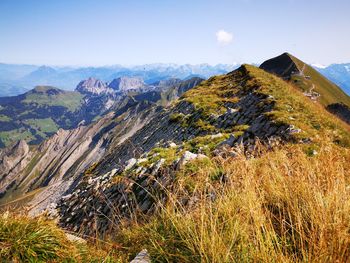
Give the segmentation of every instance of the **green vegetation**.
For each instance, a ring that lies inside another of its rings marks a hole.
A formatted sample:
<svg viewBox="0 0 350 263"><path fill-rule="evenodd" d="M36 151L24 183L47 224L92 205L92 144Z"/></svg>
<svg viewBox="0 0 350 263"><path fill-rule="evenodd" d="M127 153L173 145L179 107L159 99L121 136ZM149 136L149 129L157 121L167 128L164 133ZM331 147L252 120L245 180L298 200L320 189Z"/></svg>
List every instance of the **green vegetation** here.
<svg viewBox="0 0 350 263"><path fill-rule="evenodd" d="M177 148L164 148L156 147L158 148L154 148L149 152L148 156L150 156L147 161L147 162L142 163L142 166L146 166L149 164L154 163L160 160L161 159L165 159L165 164L171 164L176 159L179 154L178 152L177 154Z"/></svg>
<svg viewBox="0 0 350 263"><path fill-rule="evenodd" d="M245 83L246 87L259 87L258 92L268 95L274 100L275 105L273 111L266 113L266 115L273 119L277 123L287 123L292 125L297 129L301 129L300 133L294 135L296 139L311 138L320 141L325 139L336 142L337 138L345 145L350 146L348 143L350 136L348 131L349 127L343 123L337 118L323 109L320 105L313 103L298 90L281 79L253 66L245 65L243 66L250 79Z"/></svg>
<svg viewBox="0 0 350 263"><path fill-rule="evenodd" d="M0 117L0 121L4 122L8 122L12 120L8 117L9 116L3 115L1 113Z"/></svg>
<svg viewBox="0 0 350 263"><path fill-rule="evenodd" d="M323 106L326 106L333 103L340 102L345 104L350 107L350 97L343 91L337 86L326 78L321 74L311 67L306 64L295 57L291 55L289 55L294 62L300 70L304 69L303 74L305 76L293 76L291 80L294 85L302 89L303 91L308 92L314 87L316 92L320 93L321 97L318 99Z"/></svg>
<svg viewBox="0 0 350 263"><path fill-rule="evenodd" d="M184 149L194 153L199 153L201 152L207 155L207 156L211 156L213 151L218 145L220 143L229 137L229 133L225 133L220 136L214 138L210 135L204 136L198 136L188 141L184 144Z"/></svg>
<svg viewBox="0 0 350 263"><path fill-rule="evenodd" d="M17 129L9 131L1 131L0 134L0 138L3 143L7 146L14 142L14 141L18 141L22 139L25 140L29 140L27 141L34 139L33 135L27 129L21 128L22 129Z"/></svg>
<svg viewBox="0 0 350 263"><path fill-rule="evenodd" d="M0 216L0 257L2 262L78 262L121 262L115 258L113 260L108 253L98 248L98 246L69 240L64 232L60 229L52 222L39 218L35 219L16 215L12 215L7 212Z"/></svg>
<svg viewBox="0 0 350 263"><path fill-rule="evenodd" d="M218 116L226 111L225 103L229 102L234 103L240 100L237 95L241 91L265 94L267 98L259 103L274 103L274 107L272 111L264 114L277 124L291 124L298 132L294 134L296 140L308 138L312 138L317 140L321 138L330 140L344 146L350 146L349 142L350 136L348 130L350 128L329 113L325 111L318 105L314 103L310 103L310 99L304 96L299 89L292 86L281 79L256 67L248 65L243 65L240 69L226 75L216 76L204 82L185 93L182 99L193 104L201 117L197 123L192 121L193 115L172 114L171 121L175 121L180 122L183 127L200 127L204 130L211 132L213 127L210 121L210 116ZM248 128L246 125L233 127L233 131L243 131ZM222 130L223 134L228 131Z"/></svg>
<svg viewBox="0 0 350 263"><path fill-rule="evenodd" d="M57 131L58 129L58 127L54 121L50 118L47 118L43 119L28 119L23 122L29 125L35 129L40 131L44 133L52 133Z"/></svg>
<svg viewBox="0 0 350 263"><path fill-rule="evenodd" d="M226 111L224 104L228 102L234 103L238 101L238 97L235 96L235 93L239 90L234 88L232 83L229 81L233 79L228 75L222 75L213 77L208 80L203 82L199 85L192 89L188 91L184 94L183 99L191 103L195 106L197 110L206 115L215 114L220 114Z"/></svg>
<svg viewBox="0 0 350 263"><path fill-rule="evenodd" d="M81 106L82 102L83 95L78 92L66 91L62 91L53 87L42 86L38 86L31 92L27 93L26 97L23 101L23 103L30 104L35 104L45 106L62 106L66 108L70 111L73 112ZM51 91L55 91L51 94L49 92Z"/></svg>
<svg viewBox="0 0 350 263"><path fill-rule="evenodd" d="M40 220L34 220L22 217L10 217L5 214L0 219L0 258L10 261L25 262L33 262L37 260L36 262L45 262L50 260L67 259L71 257L72 248L63 232L59 230L51 223Z"/></svg>
<svg viewBox="0 0 350 263"><path fill-rule="evenodd" d="M83 95L78 92L64 91L53 87L43 86L39 86L23 95L5 99L3 104L0 109L0 122L8 122L0 131L0 142L2 142L2 146L6 146L23 138L28 142L37 144L48 136L55 132L61 127L66 129L75 127L72 125L76 122L74 112L80 109L83 104Z"/></svg>

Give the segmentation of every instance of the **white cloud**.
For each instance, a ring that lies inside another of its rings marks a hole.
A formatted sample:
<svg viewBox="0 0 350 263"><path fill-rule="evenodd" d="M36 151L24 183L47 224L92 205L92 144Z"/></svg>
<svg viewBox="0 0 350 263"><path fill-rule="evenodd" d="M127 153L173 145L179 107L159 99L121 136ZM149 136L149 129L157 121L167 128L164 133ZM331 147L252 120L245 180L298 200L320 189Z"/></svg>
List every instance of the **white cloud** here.
<svg viewBox="0 0 350 263"><path fill-rule="evenodd" d="M220 30L216 32L216 36L218 43L222 45L226 45L230 44L233 40L233 35L230 33L224 30Z"/></svg>

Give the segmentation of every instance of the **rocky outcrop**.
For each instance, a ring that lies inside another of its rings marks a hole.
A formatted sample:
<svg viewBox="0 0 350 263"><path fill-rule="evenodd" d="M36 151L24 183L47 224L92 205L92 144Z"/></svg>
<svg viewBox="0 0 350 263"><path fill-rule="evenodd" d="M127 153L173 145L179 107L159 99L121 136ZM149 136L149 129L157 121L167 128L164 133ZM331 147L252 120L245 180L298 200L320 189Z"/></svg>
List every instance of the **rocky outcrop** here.
<svg viewBox="0 0 350 263"><path fill-rule="evenodd" d="M143 90L147 89L147 86L144 82L142 78L134 77L119 77L119 78L112 80L107 86L117 92L124 92L132 90Z"/></svg>
<svg viewBox="0 0 350 263"><path fill-rule="evenodd" d="M288 79L293 75L302 73L301 72L301 68L300 70L297 65L288 53L283 53L283 54L274 58L268 60L264 62L260 65L260 68L277 75L283 78Z"/></svg>
<svg viewBox="0 0 350 263"><path fill-rule="evenodd" d="M30 203L32 214L36 214L55 204L60 199L62 195L73 190L89 167L105 159L109 160L107 156L114 153L114 149L129 144L129 138L133 136L151 120L154 115L161 111L162 107L157 105L158 99L150 100L146 92L144 97L136 95L132 96L110 94L106 95L91 94L84 97L85 112L80 114L94 116L109 109L110 113L106 114L99 120L89 125L89 119L81 121L76 129L68 130L60 129L49 139L39 145L30 149L24 141L12 148L7 148L0 152L1 163L0 167L4 172L0 174L0 191L7 201L13 201L15 196L22 197L37 190ZM81 86L95 85L99 88L105 88L104 83L91 79ZM134 152L131 150L122 160L126 160ZM189 82L188 87L193 87L197 82Z"/></svg>
<svg viewBox="0 0 350 263"><path fill-rule="evenodd" d="M16 176L28 163L30 159L29 151L29 147L24 140L20 140L19 142L15 144L11 147L7 148L0 152L0 197L4 195L9 188L11 188L16 181Z"/></svg>
<svg viewBox="0 0 350 263"><path fill-rule="evenodd" d="M89 78L86 80L84 80L79 83L76 88L76 92L77 91L83 94L92 94L97 95L106 94L110 94L114 93L113 89L109 88L105 83L100 80L93 78Z"/></svg>

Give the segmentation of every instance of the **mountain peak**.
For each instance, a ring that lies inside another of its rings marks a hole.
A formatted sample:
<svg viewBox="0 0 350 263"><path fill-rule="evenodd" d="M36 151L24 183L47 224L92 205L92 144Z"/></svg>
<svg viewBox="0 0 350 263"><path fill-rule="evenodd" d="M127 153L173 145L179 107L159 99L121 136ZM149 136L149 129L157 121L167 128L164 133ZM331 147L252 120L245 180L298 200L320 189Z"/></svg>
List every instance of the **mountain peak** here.
<svg viewBox="0 0 350 263"><path fill-rule="evenodd" d="M96 94L98 95L104 93L110 93L114 92L110 89L108 87L104 82L98 79L91 77L90 77L87 79L82 81L77 85L76 90L77 91L83 94Z"/></svg>
<svg viewBox="0 0 350 263"><path fill-rule="evenodd" d="M260 68L277 75L283 78L289 78L294 74L299 74L303 70L298 65L295 60L295 57L290 54L286 52L278 56L265 61L260 66Z"/></svg>
<svg viewBox="0 0 350 263"><path fill-rule="evenodd" d="M139 77L120 77L111 81L108 85L108 87L114 90L119 91L123 91L139 89L145 88L146 86L143 79Z"/></svg>
<svg viewBox="0 0 350 263"><path fill-rule="evenodd" d="M284 53L281 55L263 62L260 67L266 71L274 74L288 81L301 90L303 94L315 102L318 102L328 109L330 105L341 103L349 107L350 105L350 97L345 94L339 87L330 81L317 71L311 66L288 53ZM338 115L336 112L340 107L333 107L331 112ZM349 117L345 121L350 122Z"/></svg>

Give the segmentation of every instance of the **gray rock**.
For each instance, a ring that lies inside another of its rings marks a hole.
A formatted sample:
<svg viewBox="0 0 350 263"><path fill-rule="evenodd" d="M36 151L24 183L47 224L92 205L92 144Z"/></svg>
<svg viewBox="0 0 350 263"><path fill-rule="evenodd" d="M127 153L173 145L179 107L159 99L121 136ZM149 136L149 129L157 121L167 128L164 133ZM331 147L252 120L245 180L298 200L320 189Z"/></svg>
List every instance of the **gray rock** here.
<svg viewBox="0 0 350 263"><path fill-rule="evenodd" d="M147 250L145 249L144 249L129 263L151 263L150 257Z"/></svg>
<svg viewBox="0 0 350 263"><path fill-rule="evenodd" d="M164 164L165 160L163 157L161 160L160 158L160 160L156 162L154 166L151 174L154 175L155 175L163 164Z"/></svg>
<svg viewBox="0 0 350 263"><path fill-rule="evenodd" d="M170 148L176 148L177 146L175 143L170 141L170 142L167 143L167 146Z"/></svg>
<svg viewBox="0 0 350 263"><path fill-rule="evenodd" d="M129 170L130 169L135 165L137 164L137 160L136 158L133 158L129 159L126 163L125 170Z"/></svg>
<svg viewBox="0 0 350 263"><path fill-rule="evenodd" d="M232 133L229 138L219 144L219 146L227 145L229 146L233 146L236 139L234 135Z"/></svg>
<svg viewBox="0 0 350 263"><path fill-rule="evenodd" d="M80 244L85 244L87 243L85 239L79 237L69 233L65 233L66 236L69 241Z"/></svg>
<svg viewBox="0 0 350 263"><path fill-rule="evenodd" d="M218 133L218 134L211 135L211 139L219 138L223 136L223 134L222 133Z"/></svg>
<svg viewBox="0 0 350 263"><path fill-rule="evenodd" d="M182 156L178 162L177 165L177 169L179 169L185 165L187 163L192 160L199 159L207 158L207 156L202 154L195 154L191 152L187 151L182 155Z"/></svg>

